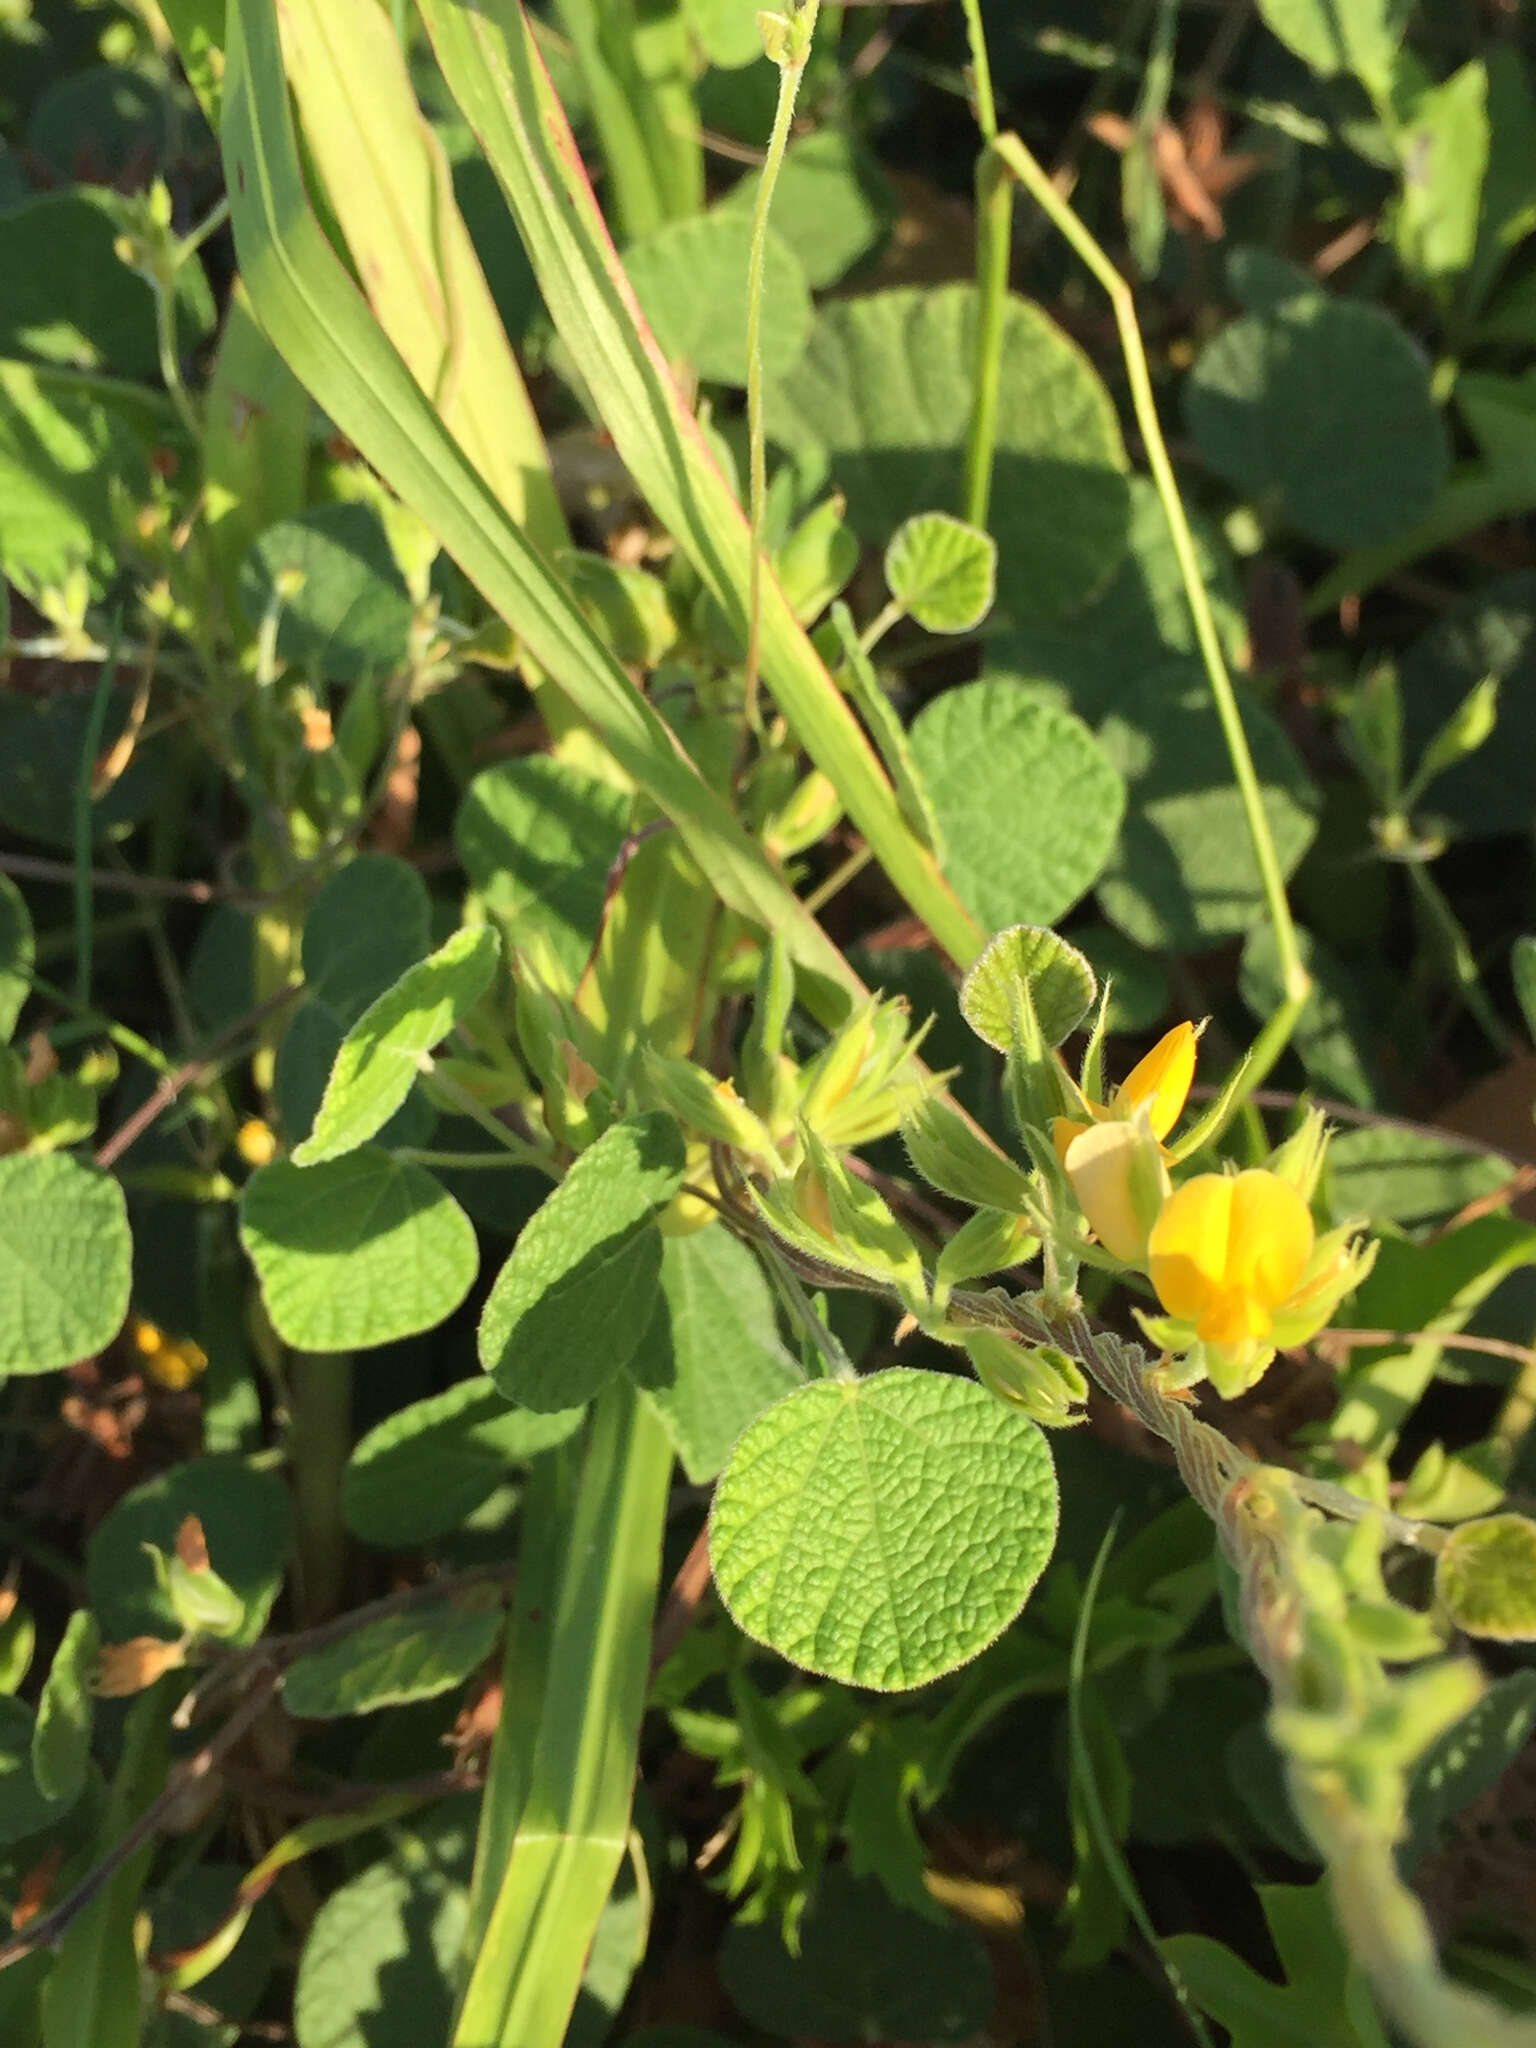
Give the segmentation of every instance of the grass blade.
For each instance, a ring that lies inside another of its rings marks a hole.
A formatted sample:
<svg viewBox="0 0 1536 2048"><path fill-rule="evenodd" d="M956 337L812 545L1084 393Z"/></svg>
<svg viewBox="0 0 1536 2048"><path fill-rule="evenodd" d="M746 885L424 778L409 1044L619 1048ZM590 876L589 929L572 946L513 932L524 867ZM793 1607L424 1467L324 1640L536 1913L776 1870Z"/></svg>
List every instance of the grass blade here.
<svg viewBox="0 0 1536 2048"><path fill-rule="evenodd" d="M780 933L799 963L826 985L857 992L856 977L722 799L709 788L676 737L611 657L545 563L449 434L409 369L377 324L319 227L304 187L289 110L272 0L230 0L223 142L237 248L247 288L264 327L301 380L338 426L430 528L585 718L616 760L671 818L724 903L759 925Z"/></svg>
<svg viewBox="0 0 1536 2048"><path fill-rule="evenodd" d="M623 1376L599 1397L573 1514L564 1528L556 1605L551 1620L542 1714L526 1787L509 1779L509 1791L521 1794L518 1826L455 2029L452 2048L561 2048L595 1931L624 1854L628 1831L660 1564L661 1533L672 1468L671 1442L657 1418Z"/></svg>
<svg viewBox="0 0 1536 2048"><path fill-rule="evenodd" d="M585 173L575 141L521 6L508 0L417 0L444 75L502 184L552 318L638 487L720 603L744 648L749 625L750 538L746 517L710 453L640 313ZM958 963L967 964L985 936L942 877L933 856L908 826L878 756L830 677L770 569L763 575L762 670L796 739L835 784L846 809L896 888Z"/></svg>

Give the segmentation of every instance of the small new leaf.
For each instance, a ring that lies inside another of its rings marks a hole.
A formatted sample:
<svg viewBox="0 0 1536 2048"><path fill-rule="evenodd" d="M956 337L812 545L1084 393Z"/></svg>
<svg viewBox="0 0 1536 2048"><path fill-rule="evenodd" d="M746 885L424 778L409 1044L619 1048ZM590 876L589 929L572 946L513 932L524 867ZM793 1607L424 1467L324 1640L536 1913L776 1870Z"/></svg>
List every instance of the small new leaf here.
<svg viewBox="0 0 1536 2048"><path fill-rule="evenodd" d="M432 1048L441 1042L488 988L495 970L499 944L494 929L465 926L428 958L412 968L371 1005L342 1041L310 1136L294 1149L293 1163L300 1168L321 1164L355 1150L374 1136L405 1101Z"/></svg>
<svg viewBox="0 0 1536 2048"><path fill-rule="evenodd" d="M1508 1512L1467 1523L1451 1531L1436 1561L1435 1586L1438 1600L1453 1623L1468 1634L1509 1642L1536 1640L1536 1522Z"/></svg>
<svg viewBox="0 0 1536 2048"><path fill-rule="evenodd" d="M884 557L885 578L893 596L924 629L937 635L971 632L989 613L995 597L997 545L990 535L944 512L920 513L904 521L891 539Z"/></svg>

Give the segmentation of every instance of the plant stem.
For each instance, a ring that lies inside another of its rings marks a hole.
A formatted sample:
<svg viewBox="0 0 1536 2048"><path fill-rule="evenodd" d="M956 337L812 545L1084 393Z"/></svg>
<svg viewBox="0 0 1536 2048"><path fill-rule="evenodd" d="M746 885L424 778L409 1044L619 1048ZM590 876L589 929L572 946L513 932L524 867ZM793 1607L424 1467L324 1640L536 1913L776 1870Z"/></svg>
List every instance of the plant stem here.
<svg viewBox="0 0 1536 2048"><path fill-rule="evenodd" d="M1268 915L1275 935L1285 1001L1260 1040L1266 1051L1262 1062L1255 1056L1243 1093L1263 1076L1287 1041L1313 984L1301 956L1278 856L1188 521L1162 432L1130 286L1074 211L1063 201L1037 160L1015 134L999 136L993 145L998 156L1041 207L1108 294L1122 345L1135 415L1174 546L1194 628L1243 807L1260 875Z"/></svg>
<svg viewBox="0 0 1536 2048"><path fill-rule="evenodd" d="M998 128L990 65L980 7L980 0L962 0L971 57L971 68L976 117L985 142L990 145L997 137Z"/></svg>
<svg viewBox="0 0 1536 2048"><path fill-rule="evenodd" d="M117 668L122 616L120 607L115 617L109 643L89 711L76 780L73 843L73 900L75 935L75 989L80 1006L89 1008L93 958L90 851L93 839L93 784L97 759L100 753L107 711Z"/></svg>
<svg viewBox="0 0 1536 2048"><path fill-rule="evenodd" d="M808 0L799 17L801 25L794 52L780 60L778 97L774 120L753 209L747 290L747 396L749 451L749 508L750 542L747 645L744 681L745 718L752 732L762 729L759 698L766 491L766 459L762 409L761 322L768 225L773 194L786 151L797 96L818 17L820 0Z"/></svg>
<svg viewBox="0 0 1536 2048"><path fill-rule="evenodd" d="M289 1355L290 1455L297 1527L296 1604L305 1625L316 1625L336 1613L342 1602L350 1541L341 1511L341 1481L351 1448L352 1361L349 1355L318 1355L296 1352Z"/></svg>
<svg viewBox="0 0 1536 2048"><path fill-rule="evenodd" d="M973 397L965 454L964 517L975 526L986 528L996 444L1002 344L1012 246L1014 182L989 142L978 157L975 174L977 214L977 294Z"/></svg>

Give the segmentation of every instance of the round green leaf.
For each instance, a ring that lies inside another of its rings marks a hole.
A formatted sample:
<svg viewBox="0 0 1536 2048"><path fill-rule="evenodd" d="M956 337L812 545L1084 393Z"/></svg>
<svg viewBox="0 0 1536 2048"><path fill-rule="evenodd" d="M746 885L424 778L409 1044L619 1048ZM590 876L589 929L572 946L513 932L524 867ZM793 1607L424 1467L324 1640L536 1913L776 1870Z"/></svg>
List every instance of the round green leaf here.
<svg viewBox="0 0 1536 2048"><path fill-rule="evenodd" d="M736 1924L728 1932L720 1954L720 1976L734 2002L754 2025L783 2038L813 2036L826 2042L887 2041L958 2044L975 2039L991 2014L996 1992L985 1949L974 1929L907 1911L893 1903L879 1882L855 1879L842 1864L827 1867L801 1925L798 1954L791 1954L776 1923Z"/></svg>
<svg viewBox="0 0 1536 2048"><path fill-rule="evenodd" d="M967 1662L997 1636L1018 1613L1050 1555L1056 1529L1057 1491L1049 1447L1036 1426L967 1379L898 1368L858 1381L814 1381L764 1413L739 1440L715 1494L709 1531L713 1571L721 1596L742 1630L800 1666L847 1683L888 1691L920 1686Z"/></svg>
<svg viewBox="0 0 1536 2048"><path fill-rule="evenodd" d="M0 691L0 825L49 845L66 848L72 845L74 808L81 758L87 741L94 691L68 690L44 697L13 690ZM99 840L115 827L139 821L152 811L160 795L167 750L153 738L135 752L123 775L91 810L93 835ZM109 691L102 737L103 748L112 746L125 731L131 708L131 692L116 687ZM9 512L3 474L0 474L0 556ZM0 427L3 431L4 393L0 387Z"/></svg>
<svg viewBox="0 0 1536 2048"><path fill-rule="evenodd" d="M1450 1532L1436 1562L1435 1582L1437 1598L1455 1625L1469 1634L1504 1641L1536 1641L1536 1523L1518 1514L1500 1514L1463 1524Z"/></svg>
<svg viewBox="0 0 1536 2048"><path fill-rule="evenodd" d="M288 1489L276 1474L256 1468L239 1456L202 1457L176 1466L125 1495L91 1534L86 1553L87 1595L106 1642L122 1642L144 1634L174 1640L183 1633L144 1546L149 1544L169 1556L185 1517L197 1516L206 1536L212 1568L242 1602L245 1617L231 1640L238 1645L250 1644L262 1631L279 1588L292 1537L292 1511Z"/></svg>
<svg viewBox="0 0 1536 2048"><path fill-rule="evenodd" d="M342 1479L342 1513L349 1528L364 1541L386 1549L406 1550L455 1530L517 1468L542 1451L568 1438L581 1423L583 1409L540 1414L512 1407L491 1381L477 1377L402 1409L371 1430L355 1448Z"/></svg>
<svg viewBox="0 0 1536 2048"><path fill-rule="evenodd" d="M1202 351L1185 388L1185 414L1190 431L1210 466L1302 534L1328 548L1360 547L1405 531L1429 512L1450 459L1446 431L1431 394L1428 363L1414 341L1389 315L1376 308L1315 293L1233 321Z"/></svg>
<svg viewBox="0 0 1536 2048"><path fill-rule="evenodd" d="M1014 990L1021 982L1027 984L1040 1029L1048 1046L1058 1046L1076 1029L1091 1008L1097 994L1097 982L1089 962L1077 948L1047 928L1019 924L996 934L971 966L961 986L960 1008L971 1029L996 1050L1007 1054L1014 1046Z"/></svg>
<svg viewBox="0 0 1536 2048"><path fill-rule="evenodd" d="M1127 784L1128 808L1117 849L1098 888L1099 901L1106 916L1135 942L1149 949L1191 953L1211 948L1227 937L1250 930L1264 915L1262 887L1245 817L1216 714L1205 681L1182 665L1147 675L1099 729L1099 742ZM1318 794L1280 725L1262 706L1240 693L1240 709L1282 873L1291 874L1314 836Z"/></svg>
<svg viewBox="0 0 1536 2048"><path fill-rule="evenodd" d="M120 1330L129 1306L132 1248L124 1198L119 1184L68 1153L16 1154L0 1159L0 1374L33 1374L59 1369L100 1352Z"/></svg>
<svg viewBox="0 0 1536 2048"><path fill-rule="evenodd" d="M915 515L901 524L886 550L883 569L892 595L924 629L935 634L968 632L978 625L991 609L995 593L997 546L990 534L940 511Z"/></svg>
<svg viewBox="0 0 1536 2048"><path fill-rule="evenodd" d="M725 209L670 222L627 247L623 264L660 347L670 360L686 362L704 381L743 386L747 380L747 288L751 217ZM791 371L803 353L814 315L803 269L792 248L770 228L764 267L761 345L765 377L777 377Z"/></svg>
<svg viewBox="0 0 1536 2048"><path fill-rule="evenodd" d="M451 1599L381 1617L294 1661L285 1674L282 1694L287 1711L299 1719L341 1718L434 1697L464 1682L490 1655L503 1625L503 1607L495 1587L472 1587Z"/></svg>
<svg viewBox="0 0 1536 2048"><path fill-rule="evenodd" d="M121 540L115 518L116 486L135 503L148 488L150 450L175 436L174 421L156 395L134 386L107 387L69 373L21 362L0 362L0 570L28 595L59 588L75 567L87 568L95 595L103 595L121 564ZM16 752L12 732L0 739L0 786L6 795L0 818L52 843L68 843L70 810L43 816L42 831L11 816L15 767L29 763L29 755ZM40 730L52 705L70 703L75 693L44 699L8 690L0 693L5 726L12 728L34 713ZM120 792L114 789L100 808L112 807Z"/></svg>
<svg viewBox="0 0 1536 2048"><path fill-rule="evenodd" d="M966 906L992 931L1025 921L1046 925L1070 909L1090 888L1114 850L1126 799L1122 780L1089 730L1072 714L1047 703L1023 685L1005 682L975 682L945 692L925 708L911 728L910 747L922 787L938 824L947 877Z"/></svg>
<svg viewBox="0 0 1536 2048"><path fill-rule="evenodd" d="M95 183L40 193L0 214L0 355L32 357L86 371L110 370L124 376L144 376L159 364L154 297L146 279L122 263L114 251L119 236L142 225L144 204ZM212 309L199 265L192 261L178 275L176 298L185 333L207 331Z"/></svg>
<svg viewBox="0 0 1536 2048"><path fill-rule="evenodd" d="M405 1102L431 1048L440 1043L491 984L500 945L495 930L484 925L463 927L427 959L410 968L368 1008L347 1033L339 1049L310 1135L293 1151L293 1163L304 1168L338 1158L372 1138Z"/></svg>
<svg viewBox="0 0 1536 2048"><path fill-rule="evenodd" d="M305 917L302 941L304 997L291 1019L277 1053L275 1085L284 1129L294 1134L311 1129L343 1039L368 1008L431 950L430 898L420 875L404 861L386 855L362 854L330 876L314 898Z"/></svg>
<svg viewBox="0 0 1536 2048"><path fill-rule="evenodd" d="M827 303L820 311L805 356L769 396L769 433L794 452L823 451L848 500L849 523L871 544L884 545L908 515L961 500L963 450L971 406L976 300L971 286L896 289ZM998 547L998 603L1019 618L1059 617L1087 601L1113 574L1125 549L1129 505L1125 455L1112 400L1088 359L1036 305L1012 296L1004 306L998 431L990 527Z"/></svg>
<svg viewBox="0 0 1536 2048"><path fill-rule="evenodd" d="M253 546L240 572L239 596L249 624L259 629L275 601L278 605L277 648L285 660L312 664L331 679L346 682L392 671L406 661L413 615L411 598L378 514L366 503L346 502L322 507L268 528Z"/></svg>
<svg viewBox="0 0 1536 2048"><path fill-rule="evenodd" d="M669 1115L653 1113L614 1125L583 1155L526 1226L492 1287L479 1327L479 1357L508 1399L544 1413L580 1406L629 1362L644 1335L656 1302L662 1245L651 1219L681 1184L685 1156L681 1134Z"/></svg>
<svg viewBox="0 0 1536 2048"><path fill-rule="evenodd" d="M779 1338L772 1293L754 1253L721 1227L664 1240L659 1299L629 1370L662 1417L688 1479L696 1485L715 1479L744 1428L774 1401L804 1379L804 1371Z"/></svg>
<svg viewBox="0 0 1536 2048"><path fill-rule="evenodd" d="M380 1345L435 1326L460 1305L475 1277L479 1257L473 1225L458 1204L424 1168L397 1160L379 1148L368 1147L311 1169L277 1159L253 1174L241 1199L241 1238L258 1274L268 1315L282 1340L304 1351L335 1352Z"/></svg>

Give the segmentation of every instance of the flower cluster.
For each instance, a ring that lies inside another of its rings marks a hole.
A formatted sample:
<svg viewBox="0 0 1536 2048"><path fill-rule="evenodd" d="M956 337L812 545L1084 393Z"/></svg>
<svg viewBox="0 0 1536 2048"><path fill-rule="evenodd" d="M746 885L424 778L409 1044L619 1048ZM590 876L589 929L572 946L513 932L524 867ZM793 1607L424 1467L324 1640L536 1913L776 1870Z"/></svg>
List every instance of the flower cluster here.
<svg viewBox="0 0 1536 2048"><path fill-rule="evenodd" d="M1228 1398L1253 1386L1280 1347L1302 1343L1319 1332L1371 1267L1376 1247L1358 1241L1350 1224L1319 1234L1310 1209L1327 1143L1322 1118L1315 1112L1261 1169L1194 1175L1174 1187L1164 1143L1183 1109L1194 1075L1197 1033L1187 1022L1168 1033L1104 1105L1082 1096L1085 1119L1058 1117L1053 1130L1056 1149L1090 1230L1112 1257L1147 1274L1165 1314L1137 1316L1150 1339L1179 1362L1164 1367L1164 1383L1185 1387L1206 1376Z"/></svg>

